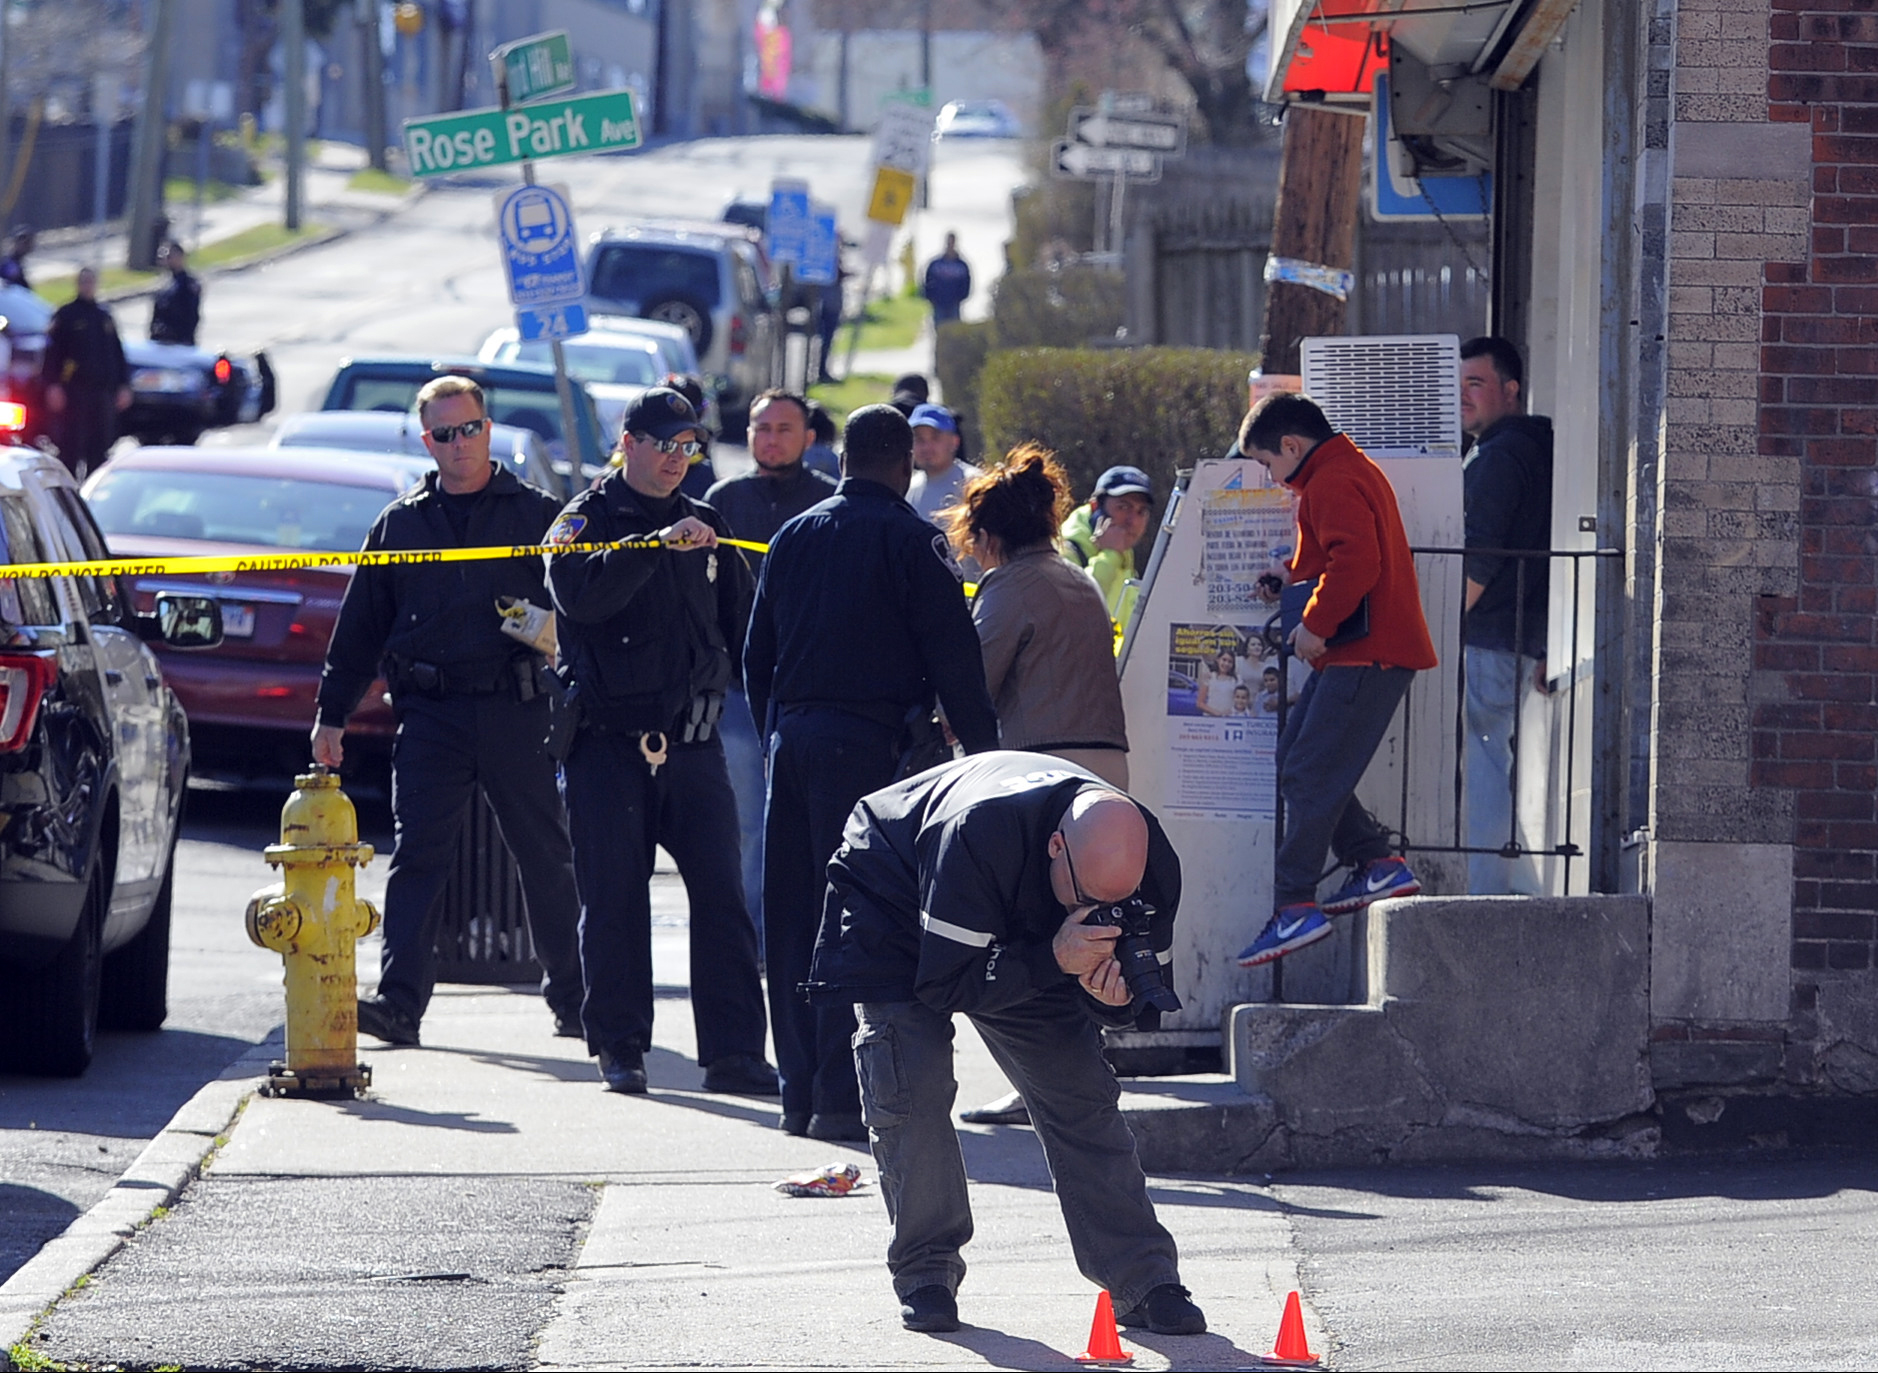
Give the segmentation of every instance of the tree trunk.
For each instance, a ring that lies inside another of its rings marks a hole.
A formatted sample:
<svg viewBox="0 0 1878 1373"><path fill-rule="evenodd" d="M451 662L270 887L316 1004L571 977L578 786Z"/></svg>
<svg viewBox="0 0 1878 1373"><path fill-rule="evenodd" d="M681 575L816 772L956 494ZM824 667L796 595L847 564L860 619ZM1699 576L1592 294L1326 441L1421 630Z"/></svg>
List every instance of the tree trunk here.
<svg viewBox="0 0 1878 1373"><path fill-rule="evenodd" d="M1353 268L1361 186L1365 117L1295 104L1286 113L1271 255L1343 270ZM1266 289L1261 368L1267 374L1296 374L1300 369L1299 342L1305 337L1339 334L1346 316L1346 302L1316 288L1273 280Z"/></svg>

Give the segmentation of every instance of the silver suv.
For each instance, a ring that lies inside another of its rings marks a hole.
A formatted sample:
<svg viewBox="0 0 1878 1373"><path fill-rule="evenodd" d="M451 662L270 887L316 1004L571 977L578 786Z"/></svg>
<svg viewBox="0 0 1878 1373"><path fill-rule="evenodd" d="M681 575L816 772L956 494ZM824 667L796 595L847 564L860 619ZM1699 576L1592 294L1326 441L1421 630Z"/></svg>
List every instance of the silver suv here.
<svg viewBox="0 0 1878 1373"><path fill-rule="evenodd" d="M752 397L776 382L780 374L781 332L768 266L758 236L748 229L723 223L648 219L593 236L585 265L590 312L632 315L679 325L691 336L700 360L705 385L717 393L725 413L742 412Z"/></svg>

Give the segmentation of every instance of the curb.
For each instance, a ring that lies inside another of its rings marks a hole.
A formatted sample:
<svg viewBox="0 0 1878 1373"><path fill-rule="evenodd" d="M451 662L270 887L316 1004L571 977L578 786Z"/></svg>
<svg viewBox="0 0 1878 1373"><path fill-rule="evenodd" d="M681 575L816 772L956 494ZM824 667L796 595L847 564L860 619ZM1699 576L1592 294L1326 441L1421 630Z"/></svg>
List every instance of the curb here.
<svg viewBox="0 0 1878 1373"><path fill-rule="evenodd" d="M278 1035L271 1035L230 1064L217 1079L204 1085L182 1106L105 1195L0 1285L0 1368L12 1369L11 1348L29 1339L38 1320L80 1280L112 1257L158 1208L169 1205L199 1174L201 1165L248 1097L261 1085L269 1063L281 1053Z"/></svg>

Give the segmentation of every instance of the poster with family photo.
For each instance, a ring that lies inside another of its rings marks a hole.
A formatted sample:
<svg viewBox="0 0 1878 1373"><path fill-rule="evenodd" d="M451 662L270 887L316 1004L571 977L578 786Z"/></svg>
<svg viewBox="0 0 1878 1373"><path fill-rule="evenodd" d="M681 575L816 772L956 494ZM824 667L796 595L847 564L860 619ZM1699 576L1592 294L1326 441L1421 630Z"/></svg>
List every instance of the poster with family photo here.
<svg viewBox="0 0 1878 1373"><path fill-rule="evenodd" d="M1260 625L1215 622L1171 624L1167 682L1167 743L1173 767L1167 810L1189 818L1232 819L1271 818L1275 811L1275 760L1280 669L1277 657L1264 651Z"/></svg>

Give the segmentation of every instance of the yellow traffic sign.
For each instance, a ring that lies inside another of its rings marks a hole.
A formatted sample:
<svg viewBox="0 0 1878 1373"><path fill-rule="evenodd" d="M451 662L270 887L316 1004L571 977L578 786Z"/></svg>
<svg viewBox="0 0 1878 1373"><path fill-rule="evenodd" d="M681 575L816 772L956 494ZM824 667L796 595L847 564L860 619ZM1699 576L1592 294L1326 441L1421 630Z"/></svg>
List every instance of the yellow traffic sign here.
<svg viewBox="0 0 1878 1373"><path fill-rule="evenodd" d="M902 223L912 202L916 177L910 172L887 166L881 166L876 168L876 175L866 215L871 220L896 226Z"/></svg>

